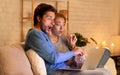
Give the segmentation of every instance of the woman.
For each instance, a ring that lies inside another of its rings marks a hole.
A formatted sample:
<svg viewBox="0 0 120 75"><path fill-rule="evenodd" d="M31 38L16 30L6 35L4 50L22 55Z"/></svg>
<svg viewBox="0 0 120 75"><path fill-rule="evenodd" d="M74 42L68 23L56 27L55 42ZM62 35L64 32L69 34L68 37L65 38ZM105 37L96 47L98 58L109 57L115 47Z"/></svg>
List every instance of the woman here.
<svg viewBox="0 0 120 75"><path fill-rule="evenodd" d="M82 49L79 47L76 48L71 51L62 53L63 52L58 52L48 36L49 33L50 35L51 29L52 28L54 24L54 20L56 12L56 9L52 6L51 5L42 3L43 4L39 4L36 8L34 12L34 28L33 28L28 31L25 43L25 49L26 51L30 49L36 50L35 51L36 53L44 59L48 75L50 75L50 73L60 68L64 68L68 67L64 62L71 58L72 57L79 54L82 55L84 54Z"/></svg>
<svg viewBox="0 0 120 75"><path fill-rule="evenodd" d="M72 34L67 38L64 34L64 30L65 28L66 18L64 17L65 16L59 13L57 13L55 17L55 24L52 29L51 34L49 36L52 41L54 44L56 48L59 52L66 52L74 48L75 48L75 46L77 39L75 35L76 34ZM80 64L82 64L78 66L80 67L77 66L76 65L77 62L75 62L74 57L72 58L68 61L66 62L67 64L68 65L72 67L76 67L75 66L78 68L80 68L82 65L83 61L79 61ZM84 60L83 56L79 56L79 58L81 58L81 60ZM78 57L78 56L74 56L77 57Z"/></svg>
<svg viewBox="0 0 120 75"><path fill-rule="evenodd" d="M66 52L70 50L75 47L75 44L77 40L74 34L70 35L71 36L67 39L64 34L65 25L66 21L66 18L64 17L65 16L59 13L57 13L55 17L55 24L52 29L51 34L49 34L50 39L51 39L54 44L56 48L59 52ZM84 55L82 56L77 55L76 57L75 55L75 59L73 58L66 62L68 66L69 65L71 67L77 68L81 68L83 61L85 60L85 56ZM100 70L106 71L105 69L100 69L102 67L100 66L104 66L103 62L101 62L98 67L99 69L97 70L92 70L94 75L95 73L96 75L95 71L102 71ZM104 60L107 60L106 55L107 54L109 53L105 51L104 53L105 53L103 58L102 61L103 59L105 64L107 62ZM83 72L82 72L79 74L87 74ZM109 74L110 73L105 73L105 75ZM71 73L69 74L73 74L75 73ZM62 74L59 72L58 72L58 73ZM64 74L66 74L65 72ZM98 74L100 74L99 72Z"/></svg>
<svg viewBox="0 0 120 75"><path fill-rule="evenodd" d="M72 34L67 38L64 34L64 30L65 28L66 18L64 17L65 16L59 13L57 13L55 17L55 24L52 28L51 34L49 36L50 38L57 48L59 52L65 52L71 50L67 47L74 48L75 46L75 44L77 40L76 36L73 34Z"/></svg>

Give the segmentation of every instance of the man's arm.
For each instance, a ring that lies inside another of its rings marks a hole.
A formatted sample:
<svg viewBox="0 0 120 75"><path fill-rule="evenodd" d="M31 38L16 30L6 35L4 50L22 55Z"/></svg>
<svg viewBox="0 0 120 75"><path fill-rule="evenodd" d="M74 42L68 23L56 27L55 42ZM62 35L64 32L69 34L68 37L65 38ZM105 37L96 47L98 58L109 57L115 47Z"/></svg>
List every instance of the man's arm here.
<svg viewBox="0 0 120 75"><path fill-rule="evenodd" d="M31 34L29 41L30 39L29 44L29 46L39 54L37 55L39 55L46 61L50 63L60 63L65 61L69 59L73 56L74 56L74 52L72 51L63 53L57 52L57 51L52 43L47 36L48 35L43 34L39 32L34 32L33 34L32 32L32 36Z"/></svg>

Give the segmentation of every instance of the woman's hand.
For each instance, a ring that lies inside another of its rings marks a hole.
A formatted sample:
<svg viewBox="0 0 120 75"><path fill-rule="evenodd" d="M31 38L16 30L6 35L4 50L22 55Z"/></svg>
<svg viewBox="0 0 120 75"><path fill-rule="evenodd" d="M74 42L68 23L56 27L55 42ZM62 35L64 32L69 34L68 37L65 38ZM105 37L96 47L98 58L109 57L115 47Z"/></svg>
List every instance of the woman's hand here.
<svg viewBox="0 0 120 75"><path fill-rule="evenodd" d="M73 49L75 47L77 40L76 36L74 35L76 34L70 34L70 36L68 36L68 38L69 42Z"/></svg>

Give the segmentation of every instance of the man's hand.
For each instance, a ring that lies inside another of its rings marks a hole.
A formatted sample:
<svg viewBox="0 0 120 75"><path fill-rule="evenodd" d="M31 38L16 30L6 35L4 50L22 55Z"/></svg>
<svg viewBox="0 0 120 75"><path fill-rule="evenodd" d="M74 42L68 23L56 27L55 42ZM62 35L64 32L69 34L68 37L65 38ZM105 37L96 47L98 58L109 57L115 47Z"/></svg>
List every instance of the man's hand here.
<svg viewBox="0 0 120 75"><path fill-rule="evenodd" d="M83 56L85 54L84 50L80 47L77 47L73 49L73 52L76 54L74 55L79 55Z"/></svg>

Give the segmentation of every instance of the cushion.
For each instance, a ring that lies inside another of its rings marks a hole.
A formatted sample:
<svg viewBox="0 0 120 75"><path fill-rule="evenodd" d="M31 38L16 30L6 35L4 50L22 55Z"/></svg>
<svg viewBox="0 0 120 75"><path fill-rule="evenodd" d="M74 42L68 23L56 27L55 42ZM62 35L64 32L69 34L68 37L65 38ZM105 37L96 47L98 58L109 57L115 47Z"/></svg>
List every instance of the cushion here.
<svg viewBox="0 0 120 75"><path fill-rule="evenodd" d="M28 59L22 46L20 46L22 45L17 43L15 44L14 44L7 46L0 47L0 75L33 75L33 72L32 72L30 64Z"/></svg>
<svg viewBox="0 0 120 75"><path fill-rule="evenodd" d="M34 75L47 75L46 69L44 61L34 50L31 49L27 51L26 54L27 55L31 65Z"/></svg>
<svg viewBox="0 0 120 75"><path fill-rule="evenodd" d="M111 58L109 58L109 59L105 65L104 67L109 70L111 71L112 75L117 75L117 70L116 69L114 60Z"/></svg>

